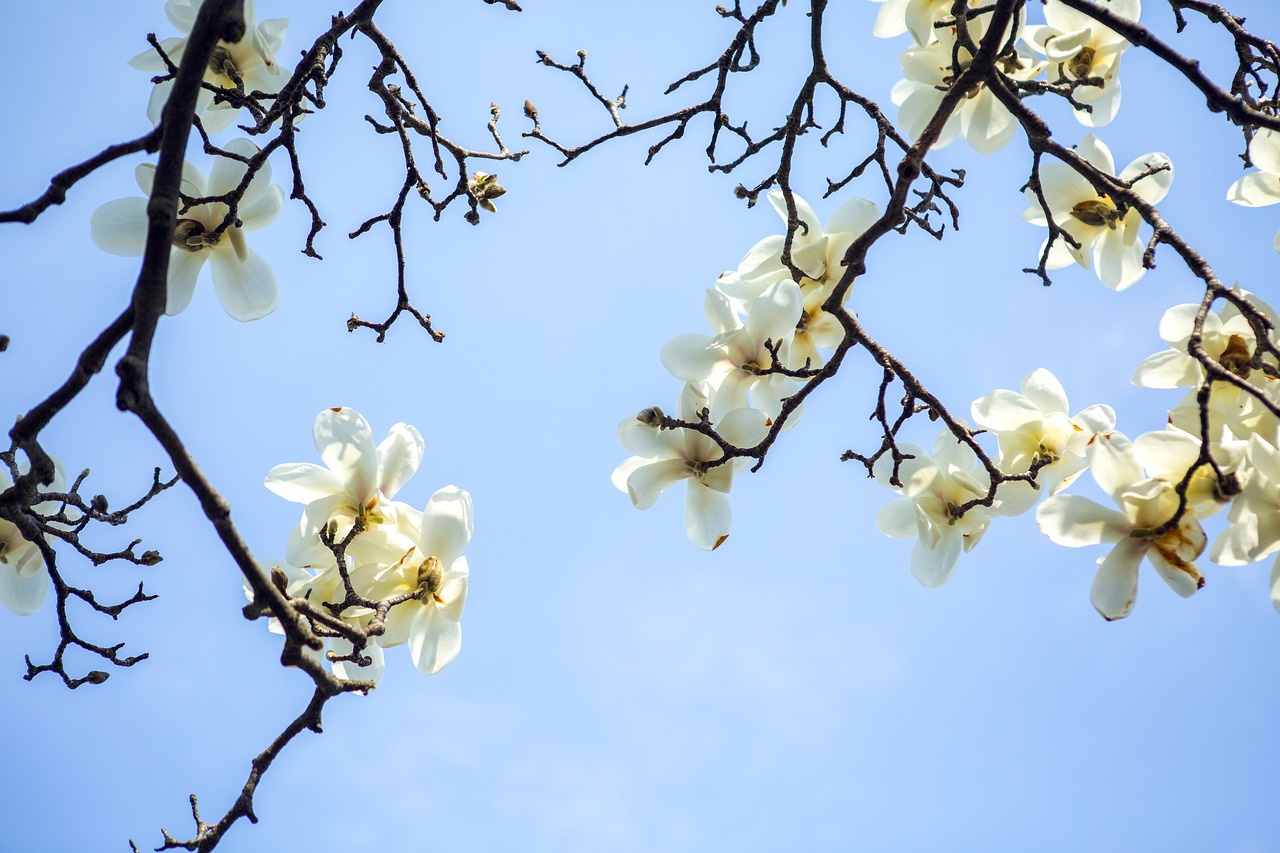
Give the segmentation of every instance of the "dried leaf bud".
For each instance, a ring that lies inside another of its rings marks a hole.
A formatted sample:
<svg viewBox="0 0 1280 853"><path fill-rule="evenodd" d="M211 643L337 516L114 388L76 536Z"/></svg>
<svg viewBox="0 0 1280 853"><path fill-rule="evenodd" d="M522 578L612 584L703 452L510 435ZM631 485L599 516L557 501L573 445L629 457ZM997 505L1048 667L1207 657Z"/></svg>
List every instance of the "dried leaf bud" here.
<svg viewBox="0 0 1280 853"><path fill-rule="evenodd" d="M270 575L272 583L281 593L287 595L288 578L285 572L278 566L272 567Z"/></svg>
<svg viewBox="0 0 1280 853"><path fill-rule="evenodd" d="M642 410L636 416L639 421L647 426L653 427L657 427L661 424L664 414L660 408L656 406L652 406Z"/></svg>
<svg viewBox="0 0 1280 853"><path fill-rule="evenodd" d="M1071 209L1071 215L1078 220L1090 226L1099 227L1105 226L1114 230L1120 217L1116 208L1103 199L1099 198L1078 203Z"/></svg>
<svg viewBox="0 0 1280 853"><path fill-rule="evenodd" d="M163 558L158 551L152 550L147 550L140 556L139 561L143 566L154 566L163 560Z"/></svg>

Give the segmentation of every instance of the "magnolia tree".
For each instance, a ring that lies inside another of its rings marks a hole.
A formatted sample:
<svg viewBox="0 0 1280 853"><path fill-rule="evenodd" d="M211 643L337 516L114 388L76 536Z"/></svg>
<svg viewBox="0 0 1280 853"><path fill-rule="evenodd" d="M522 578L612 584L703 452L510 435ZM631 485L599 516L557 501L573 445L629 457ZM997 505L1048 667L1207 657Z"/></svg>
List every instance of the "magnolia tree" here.
<svg viewBox="0 0 1280 853"><path fill-rule="evenodd" d="M994 0L883 0L870 33L831 33L826 1L717 6L724 42L666 90L672 104L633 121L586 64L586 55L533 54L545 75L573 82L594 125L563 132L566 118L537 108L539 78L531 78L520 125L494 105L480 141L459 143L413 70L411 33L383 32L381 0L366 0L317 33L294 33L279 8L244 0L168 0L134 56L138 134L124 141L81 137L87 158L52 176L45 193L0 214L0 223L44 223L97 172L134 168L136 195L100 201L88 222L57 222L109 254L140 259L131 295L85 344L61 385L26 390L0 471L0 600L10 615L56 621L58 640L26 658L26 679L59 679L69 688L98 684L147 658L100 636L94 615L122 618L153 597L141 581L131 597L104 601L83 564L158 565L162 554L104 533L190 489L227 553L203 558L241 573L246 616L283 637L282 663L306 673L313 697L264 749L230 809L209 817L192 797L193 830L163 835L159 849L213 849L240 817L255 820L254 796L262 776L298 733L318 730L326 702L408 674L399 645L418 672L432 676L459 659L474 505L467 489L433 482L425 503L399 497L430 453L428 424L372 425L317 374L296 379L315 391L314 457L262 470L267 491L302 506L299 522L270 541L247 541L217 484L204 475L149 379L164 357L155 333L207 286L228 316L280 336L267 318L299 290L272 270L291 236L271 233L281 210L296 204L311 222L298 247L317 262L327 222L344 212L323 209L311 188L336 177L310 171L303 139L325 120L330 81L366 72L342 60L351 40L379 58L367 80L370 137L390 136L402 176L384 211L351 225L350 238L387 231L395 258L391 309L379 320L351 315L347 330L373 339L360 353L370 372L401 370L370 350L394 331L444 341L414 280L405 213L423 204L434 219L457 216L484 231L525 155L567 165L635 135L648 145L646 163L700 139L713 172L739 176L736 198L777 212L776 232L752 244L722 236L725 272L704 284L703 330L653 341L653 352L674 381L669 401L639 399L618 425L617 498L648 509L673 485L684 485L684 532L694 549L718 550L731 534L730 488L806 431L800 416L848 363L870 364L881 378L861 404L877 438L843 455L865 472L882 533L911 540L909 571L926 588L945 584L966 552L1024 515L1045 535L1044 547L1086 548L1080 559L1097 563L1087 600L1105 621L1132 615L1140 576L1152 572L1184 598L1213 583L1214 567L1270 563L1272 602L1280 603L1280 335L1264 282L1228 282L1160 211L1180 165L1160 151L1112 154L1106 128L1122 111L1122 59L1141 50L1175 86L1197 90L1205 110L1187 121L1228 121L1238 130L1239 177L1202 208L1280 203L1280 49L1233 14L1200 0ZM935 152L949 145L976 159L1008 147L1024 150L1025 170L1007 181L1026 198L1021 227L1044 233L1022 268L987 272L1046 285L1068 279L1119 292L1161 276L1194 277L1200 300L1168 305L1157 331L1168 347L1122 369L1142 388L1181 389L1166 416L1118 412L1105 401L1083 406L1031 352L1005 354L1022 383L968 400L942 398L927 382L953 366L911 366L878 343L878 332L908 316L860 316L858 280L875 267L884 240L956 240L965 171L937 166ZM92 383L114 383L114 402L157 440L165 455L143 494L106 497L79 459L44 438L58 419L95 416L70 407ZM765 129L731 118L725 100L750 96L776 19L805 16L804 72ZM870 38L897 39L902 75L887 97L839 78L827 53ZM1235 72L1215 80L1194 56L1148 26L1153 17L1215 29ZM824 157L825 186L801 182L799 157ZM738 523L760 524L771 509L755 501L738 508ZM848 134L871 142L851 155L832 143ZM511 0L486 0L495 15L521 12ZM307 425L263 420L257 428L301 432ZM481 538L504 526L482 512ZM33 332L7 327L0 348ZM907 440L929 422L931 446ZM1091 479L1109 505L1080 493Z"/></svg>

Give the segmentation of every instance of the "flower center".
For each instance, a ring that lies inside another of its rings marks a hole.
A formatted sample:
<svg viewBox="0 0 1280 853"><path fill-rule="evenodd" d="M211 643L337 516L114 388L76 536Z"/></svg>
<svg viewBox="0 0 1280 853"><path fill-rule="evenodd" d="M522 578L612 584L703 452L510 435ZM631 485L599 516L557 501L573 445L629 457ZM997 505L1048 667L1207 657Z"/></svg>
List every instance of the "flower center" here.
<svg viewBox="0 0 1280 853"><path fill-rule="evenodd" d="M366 529L374 525L383 523L386 518L376 511L378 504L378 499L376 495L368 503L358 507L357 512L358 519L364 523Z"/></svg>
<svg viewBox="0 0 1280 853"><path fill-rule="evenodd" d="M208 64L209 71L216 75L224 76L231 80L237 80L240 76L231 53L227 47L220 43L215 47L210 56Z"/></svg>
<svg viewBox="0 0 1280 853"><path fill-rule="evenodd" d="M1090 76L1095 55L1095 50L1090 47L1084 47L1073 57L1066 64L1066 69L1074 78L1085 78Z"/></svg>
<svg viewBox="0 0 1280 853"><path fill-rule="evenodd" d="M1116 208L1103 196L1098 198L1081 202L1075 205L1070 212L1073 217L1087 225L1098 227L1107 227L1114 230L1122 217Z"/></svg>
<svg viewBox="0 0 1280 853"><path fill-rule="evenodd" d="M1236 334L1231 334L1226 347L1218 359L1219 363L1226 369L1232 373L1243 378L1250 376L1252 356L1247 343L1243 336Z"/></svg>
<svg viewBox="0 0 1280 853"><path fill-rule="evenodd" d="M1031 457L1032 466L1039 465L1047 466L1057 461L1059 457L1051 450L1041 443Z"/></svg>
<svg viewBox="0 0 1280 853"><path fill-rule="evenodd" d="M175 226L172 242L175 247L190 252L198 252L212 245L217 242L216 238L212 239L201 222L191 219L178 219Z"/></svg>

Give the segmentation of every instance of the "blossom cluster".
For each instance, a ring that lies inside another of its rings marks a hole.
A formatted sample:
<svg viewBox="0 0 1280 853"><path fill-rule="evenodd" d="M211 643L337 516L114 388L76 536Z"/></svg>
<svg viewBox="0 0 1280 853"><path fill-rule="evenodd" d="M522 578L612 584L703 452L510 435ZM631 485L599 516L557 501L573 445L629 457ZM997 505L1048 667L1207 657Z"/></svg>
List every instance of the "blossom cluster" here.
<svg viewBox="0 0 1280 853"><path fill-rule="evenodd" d="M877 525L888 536L915 539L909 569L924 586L937 587L950 578L962 554L977 546L995 519L1035 511L1040 528L1053 542L1067 546L1114 545L1099 561L1090 600L1108 621L1125 617L1135 604L1139 564L1146 560L1175 592L1188 597L1205 583L1196 560L1204 554L1223 566L1254 562L1280 552L1280 365L1273 355L1280 339L1273 326L1265 342L1257 338L1276 312L1259 297L1236 288L1219 314L1188 303L1168 309L1158 331L1170 349L1143 359L1132 379L1139 387L1191 389L1169 415L1167 428L1130 439L1117 429L1116 412L1099 403L1072 413L1062 383L1046 368L1026 375L1018 391L998 389L972 402L972 424L944 427L929 450L898 440L895 426L885 451L869 465L876 481L900 495L877 512ZM880 217L875 203L855 198L842 205L824 226L804 199L793 195L796 220L788 260L784 262L785 235L770 236L757 244L705 294L704 309L711 334L679 335L662 348L662 363L684 383L673 420L656 407L622 419L618 439L634 455L615 467L611 480L642 510L676 482L687 482L685 533L698 548L715 549L728 537L731 521L728 496L734 474L747 464L768 432L794 425L800 409L791 399L805 382L818 376L828 354L846 338L843 325L828 311L849 245ZM1140 161L1121 174L1144 172L1153 204L1169 184L1165 170ZM1086 471L1117 509L1066 491ZM1229 505L1225 527L1211 547L1201 522ZM1111 172L1109 154L1099 140L1088 138L1081 154ZM790 218L784 195L776 190L768 198L785 222ZM1273 600L1280 609L1279 557L1272 573ZM1112 238L1080 231L1081 244ZM1213 371L1191 355L1199 346ZM775 427L774 419L786 415L785 427Z"/></svg>
<svg viewBox="0 0 1280 853"><path fill-rule="evenodd" d="M1133 374L1134 385L1152 388L1190 388L1183 400L1172 410L1166 428L1130 439L1116 429L1112 408L1098 404L1068 418L1067 397L1051 372L1036 369L1022 381L1022 394L1000 389L972 403L973 420L999 443L994 461L1005 476L1035 470L1038 491L1021 481L1002 482L991 505L968 503L989 493L990 477L976 462L972 448L945 430L938 436L933 457L914 447L899 448L911 457L899 467L902 498L882 509L876 521L889 536L918 536L910 565L925 586L936 586L948 578L961 552L975 546L994 516L1024 513L1046 492L1035 514L1041 530L1055 543L1071 547L1107 544L1114 546L1099 561L1090 596L1094 606L1108 621L1128 616L1136 600L1139 564L1145 559L1174 591L1187 598L1205 584L1197 559L1208 549L1210 561L1227 566L1246 565L1280 552L1280 367L1255 338L1255 329L1232 300L1220 312L1207 312L1198 338L1207 358L1239 382L1213 381L1204 407L1199 400L1210 371L1188 353L1199 305L1185 304L1166 311L1159 332L1171 348L1144 359ZM1114 510L1082 495L1060 493L1087 469L1100 490L1117 506ZM1201 522L1227 507L1226 525L1211 545ZM1238 289L1233 294L1265 318L1276 317L1274 310L1257 296ZM1271 598L1280 610L1280 562L1271 571ZM1280 340L1273 328L1268 342L1273 348ZM876 477L887 483L886 464Z"/></svg>
<svg viewBox="0 0 1280 853"><path fill-rule="evenodd" d="M394 424L378 445L367 419L348 407L320 411L313 425L313 440L323 465L305 462L277 465L266 475L265 486L280 497L305 505L300 520L287 537L283 560L265 560L262 565L291 598L306 599L312 608L322 608L370 640L360 655L348 637L317 622L316 629L330 641L329 657L335 673L342 678L379 680L383 669L383 649L407 643L415 666L425 674L436 674L456 657L461 647L461 620L470 573L464 552L474 528L470 493L451 485L438 489L421 509L393 498L420 467L426 445L417 429L405 423ZM271 629L279 633L283 628L273 619Z"/></svg>
<svg viewBox="0 0 1280 853"><path fill-rule="evenodd" d="M274 311L279 303L279 288L272 268L260 255L248 248L244 233L265 227L277 218L285 202L282 188L270 183L270 162L261 162L242 191L239 187L259 149L251 140L239 137L222 146L225 153L216 159L207 178L189 162L183 165L180 206L170 254L165 314L175 315L186 309L192 298L200 271L208 260L217 298L228 315L241 322L259 319ZM196 105L196 117L210 135L229 128L241 110L215 91L272 94L278 91L285 79L274 57L283 45L286 19L257 20L254 0L244 0L245 34L237 43L218 41L208 64ZM92 215L90 233L94 242L107 253L129 257L142 256L149 224L147 209L156 167L145 163L136 169L137 184L145 197L122 198L102 205ZM164 9L172 25L185 36L165 39L158 43L163 56L152 48L134 57L129 64L141 70L164 73L181 59L202 0L168 0ZM156 83L146 112L157 126L174 83L171 76Z"/></svg>
<svg viewBox="0 0 1280 853"><path fill-rule="evenodd" d="M997 61L998 71L1012 84L1027 84L1044 73L1049 89L1069 98L1078 121L1095 129L1111 123L1120 105L1120 58L1130 43L1113 31L1057 0L1048 0L1043 6L1045 24L1030 25L1015 20L1005 35L1007 47ZM1040 252L1046 270L1075 264L1095 268L1098 276L1110 289L1124 290L1144 275L1145 241L1138 232L1142 221L1138 211L1101 191L1078 170L1063 162L1045 164L1026 190L1029 207L1023 218L1028 222L1052 229ZM968 47L957 43L959 36L950 0L884 0L877 17L875 35L889 38L910 31L915 42L900 58L904 77L893 89L892 100L899 105L899 124L910 137L917 139L939 107L946 92L973 59ZM974 84L944 125L934 149L943 147L959 136L979 152L987 155L1005 147L1018 129L1014 116L983 83ZM1077 147L1080 158L1102 174L1118 179L1143 201L1155 205L1168 192L1173 180L1173 165L1165 154L1154 152L1139 156L1117 175L1111 151L1090 132ZM991 19L990 7L973 3L966 30L974 45L982 40ZM1109 0L1110 12L1136 22L1140 11L1139 0Z"/></svg>
<svg viewBox="0 0 1280 853"><path fill-rule="evenodd" d="M686 382L677 402L677 421L713 427L719 438L740 449L752 448L761 441L803 379L826 363L824 353L837 346L845 334L839 320L824 309L844 270L840 262L851 243L881 216L876 204L856 197L842 205L823 226L814 209L799 196L792 196L800 226L794 232L788 259L784 262L785 235L773 235L752 246L734 271L724 273L705 295L704 314L712 335L693 333L676 336L661 349L661 362L673 376ZM724 448L702 430L669 424L660 409L651 408L624 419L618 429L619 440L633 455L615 468L611 481L641 509L651 506L662 491L679 481L688 481L685 522L687 536L699 549L714 550L729 534L732 516L727 498L734 474L750 461L744 457L725 458ZM786 224L790 217L783 193L773 190L767 198ZM792 412L786 424L795 424L799 412Z"/></svg>

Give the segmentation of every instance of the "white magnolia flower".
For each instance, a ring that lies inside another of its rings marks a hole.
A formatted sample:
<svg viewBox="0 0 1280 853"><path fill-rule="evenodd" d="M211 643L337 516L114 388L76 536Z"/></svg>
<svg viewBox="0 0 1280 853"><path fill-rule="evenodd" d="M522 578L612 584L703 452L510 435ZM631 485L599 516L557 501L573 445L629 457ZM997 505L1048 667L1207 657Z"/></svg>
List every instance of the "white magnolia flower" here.
<svg viewBox="0 0 1280 853"><path fill-rule="evenodd" d="M953 27L938 29L939 39L922 47L910 48L902 53L900 60L904 76L892 89L891 98L899 107L898 124L911 139L918 139L937 111L947 91L973 58L966 48L956 49L956 31ZM934 147L939 150L949 144L958 134L979 153L990 154L1002 149L1013 137L1018 125L1014 118L985 85L978 84L966 92L965 98L948 119ZM1004 75L1016 80L1029 80L1039 73L1044 64L1019 45L997 60L997 66ZM989 16L981 15L969 20L969 33L976 43L982 38ZM958 71L953 65L953 59L960 63Z"/></svg>
<svg viewBox="0 0 1280 853"><path fill-rule="evenodd" d="M804 296L799 285L789 279L770 284L752 304L745 324L736 324L713 337L694 333L677 336L662 347L661 361L672 375L687 382L706 382L709 386L711 418L717 422L731 411L749 406L762 410L771 418L779 415L783 399L793 392L796 383L784 375L760 373L773 367L774 360L765 343L780 346L779 355L788 346L803 315ZM709 320L715 313L726 319L727 304L717 312L708 309ZM713 329L723 328L723 319L713 323Z"/></svg>
<svg viewBox="0 0 1280 853"><path fill-rule="evenodd" d="M313 435L316 448L326 467L310 463L288 463L273 467L265 479L266 487L287 500L306 504L301 521L291 535L286 550L286 560L297 566L327 566L334 560L331 552L320 542L319 533L331 520L337 522L335 534L341 540L359 518L366 531L356 536L347 552L370 564L397 560L410 546L393 524L404 505L391 500L420 466L425 446L418 429L402 422L393 426L380 444L375 447L372 430L366 419L351 408L324 409L314 420Z"/></svg>
<svg viewBox="0 0 1280 853"><path fill-rule="evenodd" d="M1237 204L1250 207L1268 206L1280 202L1280 133L1267 129L1258 129L1252 139L1248 148L1250 160L1258 170L1246 174L1231 185L1227 192L1227 199ZM1280 252L1280 232L1272 243L1275 249Z"/></svg>
<svg viewBox="0 0 1280 853"><path fill-rule="evenodd" d="M1050 83L1066 83L1087 79L1099 79L1101 85L1078 85L1073 95L1076 100L1091 107L1091 111L1076 110L1076 118L1085 126L1100 127L1109 123L1117 113L1120 102L1121 90L1119 77L1120 55L1131 45L1128 41L1084 13L1068 7L1059 0L1046 0L1044 7L1046 25L1024 28L1023 38L1039 53L1045 56L1050 65ZM1140 0L1101 0L1115 15L1137 22L1140 12Z"/></svg>
<svg viewBox="0 0 1280 853"><path fill-rule="evenodd" d="M402 513L398 523L411 542L411 548L396 564L380 572L375 578L371 598L384 599L412 593L416 598L392 607L388 613L385 632L376 642L385 648L408 643L415 666L426 675L436 674L456 658L461 646L461 620L468 588L469 568L463 552L473 533L473 506L469 492L450 485L433 494L422 513ZM362 678L360 668L348 665L345 677Z"/></svg>
<svg viewBox="0 0 1280 853"><path fill-rule="evenodd" d="M1087 465L1085 458L1086 446L1096 433L1111 431L1115 425L1115 411L1109 406L1096 403L1071 418L1065 391L1051 371L1040 367L1022 380L1020 393L1001 388L973 402L971 413L976 424L996 435L1000 450L1000 467L1007 473L1024 473L1039 464L1037 480L1051 496L1075 480ZM1023 512L1037 500L1041 492L1029 483L1012 482L1000 485L1001 513L1013 515Z"/></svg>
<svg viewBox="0 0 1280 853"><path fill-rule="evenodd" d="M728 497L734 473L751 463L741 457L713 467L705 466L724 457L720 447L709 437L689 429L659 429L655 422L655 411L647 410L639 415L626 417L618 426L618 438L625 448L635 454L618 465L611 475L611 481L620 490L627 493L637 508L646 510L664 490L678 482L687 481L685 512L686 535L694 545L704 550L714 550L728 537L732 518ZM761 411L743 408L733 410L715 423L715 429L722 438L738 447L749 448L759 443L768 431L768 417ZM680 395L677 418L696 423L699 411L707 406L705 389L688 383Z"/></svg>
<svg viewBox="0 0 1280 853"><path fill-rule="evenodd" d="M845 271L840 263L850 244L880 218L880 209L875 203L859 197L850 198L835 211L824 226L813 207L799 195L792 193L797 219L801 223L792 238L791 263L803 273L801 287L813 285L833 287ZM793 280L793 271L783 264L781 256L787 235L779 234L764 238L748 251L735 271L721 274L716 287L732 300L735 308L749 310L751 303L770 285L780 281ZM788 215L785 198L781 190L772 190L766 196L786 226Z"/></svg>
<svg viewBox="0 0 1280 853"><path fill-rule="evenodd" d="M1247 444L1248 474L1243 491L1233 501L1227 516L1230 526L1216 539L1211 552L1211 559L1223 565L1242 565L1260 560L1280 550L1280 453L1272 443L1254 433Z"/></svg>
<svg viewBox="0 0 1280 853"><path fill-rule="evenodd" d="M46 597L49 585L49 578L42 553L37 545L23 537L14 523L0 518L0 605L15 615L31 615L38 610ZM53 460L55 469L54 480L46 487L42 487L42 491L63 492L66 487L65 471L57 460ZM62 504L50 500L33 504L32 510L47 517L57 512ZM0 463L0 493L14 485L6 466ZM19 475L29 472L29 461L23 455L18 462Z"/></svg>
<svg viewBox="0 0 1280 853"><path fill-rule="evenodd" d="M1168 309L1160 319L1159 336L1172 348L1146 357L1136 369L1131 381L1135 386L1153 388L1198 387L1204 378L1204 367L1187 352L1195 318L1200 306L1196 304L1181 304ZM1220 315L1212 311L1206 313L1201 343L1207 355L1238 375L1248 376L1250 363L1256 341L1252 326L1233 304L1228 301Z"/></svg>
<svg viewBox="0 0 1280 853"><path fill-rule="evenodd" d="M1091 604L1108 621L1127 617L1136 599L1139 566L1144 555L1173 591L1187 598L1203 585L1203 578L1193 561L1204 551L1206 536L1194 512L1189 507L1175 528L1157 536L1153 531L1174 516L1179 501L1172 484L1164 479L1146 477L1132 445L1120 432L1097 435L1089 445L1089 461L1095 482L1121 507L1118 512L1079 495L1057 495L1044 500L1036 514L1041 531L1057 544L1072 547L1111 543L1116 547L1098 561L1099 568L1091 588Z"/></svg>
<svg viewBox="0 0 1280 853"><path fill-rule="evenodd" d="M790 369L817 368L825 362L821 350L833 350L843 338L844 330L837 318L821 309L845 271L841 262L850 245L881 217L879 207L871 201L855 197L842 204L832 215L824 228L812 207L801 196L792 194L801 224L793 236L791 262L804 274L799 282L803 298L801 315L786 353L785 365ZM757 243L744 257L736 270L722 274L717 281L717 290L728 298L730 308L749 313L753 304L770 284L795 279L792 270L783 264L781 257L786 235L771 235ZM786 224L788 217L784 196L779 189L768 193L768 200Z"/></svg>
<svg viewBox="0 0 1280 853"><path fill-rule="evenodd" d="M897 538L917 537L910 559L911 574L925 587L933 588L941 585L950 577L962 552L971 550L986 532L994 509L977 504L957 518L955 514L958 508L969 501L987 495L990 481L985 469L979 466L971 448L961 443L946 429L935 438L933 457L915 445L900 445L900 451L913 457L902 462L898 470L900 488L889 481L893 473L892 459L886 455L877 460L874 472L876 481L904 495L882 507L875 518L878 526L885 535Z"/></svg>
<svg viewBox="0 0 1280 853"><path fill-rule="evenodd" d="M1149 477L1161 479L1176 487L1190 470L1195 469L1188 484L1187 495L1191 509L1200 518L1207 518L1221 509L1231 498L1224 490L1217 474L1211 465L1199 461L1201 446L1198 437L1170 423L1166 429L1143 434L1133 441L1133 453ZM1213 457L1223 475L1228 478L1240 471L1246 457L1247 442L1224 436L1223 440L1213 442L1211 449Z"/></svg>
<svg viewBox="0 0 1280 853"><path fill-rule="evenodd" d="M278 91L285 79L275 59L275 54L282 47L288 20L274 18L257 23L254 0L244 0L246 32L239 42L231 43L220 40L212 53L203 81L217 88L235 90L238 77L246 93L258 91L270 94ZM180 61L202 0L168 0L164 9L171 23L185 37L163 39L159 45L176 66ZM195 110L207 132L214 133L229 127L235 120L240 110L225 102L215 103L212 91L200 90ZM170 79L155 85L148 107L148 117L158 125L174 81ZM129 63L135 69L164 74L168 69L161 56L151 48L132 58Z"/></svg>
<svg viewBox="0 0 1280 853"><path fill-rule="evenodd" d="M176 315L189 306L198 276L206 260L210 262L215 291L224 309L234 320L245 321L258 319L274 311L280 301L274 272L262 257L247 247L243 233L261 228L275 220L283 206L284 194L279 186L270 184L270 165L267 161L251 180L236 208L241 225L233 224L214 237L229 210L222 201L196 205L178 215L170 257L165 314ZM96 245L108 253L132 258L143 255L148 227L147 198L130 197L106 203L97 209L91 218L91 236ZM207 184L201 172L184 162L181 193L188 198L220 197L237 188L246 172L246 163L222 156L214 162ZM151 195L155 166L142 163L134 174L144 195ZM242 157L253 157L260 149L246 138L230 141L225 150Z"/></svg>
<svg viewBox="0 0 1280 853"><path fill-rule="evenodd" d="M1141 278L1145 271L1142 260L1146 245L1138 233L1142 220L1136 209L1130 208L1123 215L1110 197L1099 194L1083 176L1065 163L1054 161L1040 167L1041 188L1055 224L1079 242L1078 248L1059 235L1050 249L1046 265L1050 270L1068 266L1073 260L1082 267L1089 268L1091 253L1099 279L1111 289L1124 290ZM1167 194L1173 179L1172 162L1163 153L1149 153L1131 162L1119 175L1121 181L1136 181L1131 190L1149 204L1158 203ZM1083 159L1109 175L1115 175L1114 161L1108 148L1090 132L1079 144L1078 153ZM1022 218L1033 224L1047 227L1046 214L1032 188L1025 191L1030 206Z"/></svg>
<svg viewBox="0 0 1280 853"><path fill-rule="evenodd" d="M1255 394L1227 382L1215 382L1212 386L1208 404L1210 435L1214 448L1248 440L1251 435L1258 434L1270 440L1280 428L1280 421ZM1188 392L1175 408L1169 412L1168 424L1197 436L1201 429L1201 409L1197 389ZM1262 374L1262 395L1274 403L1280 402L1280 382Z"/></svg>

